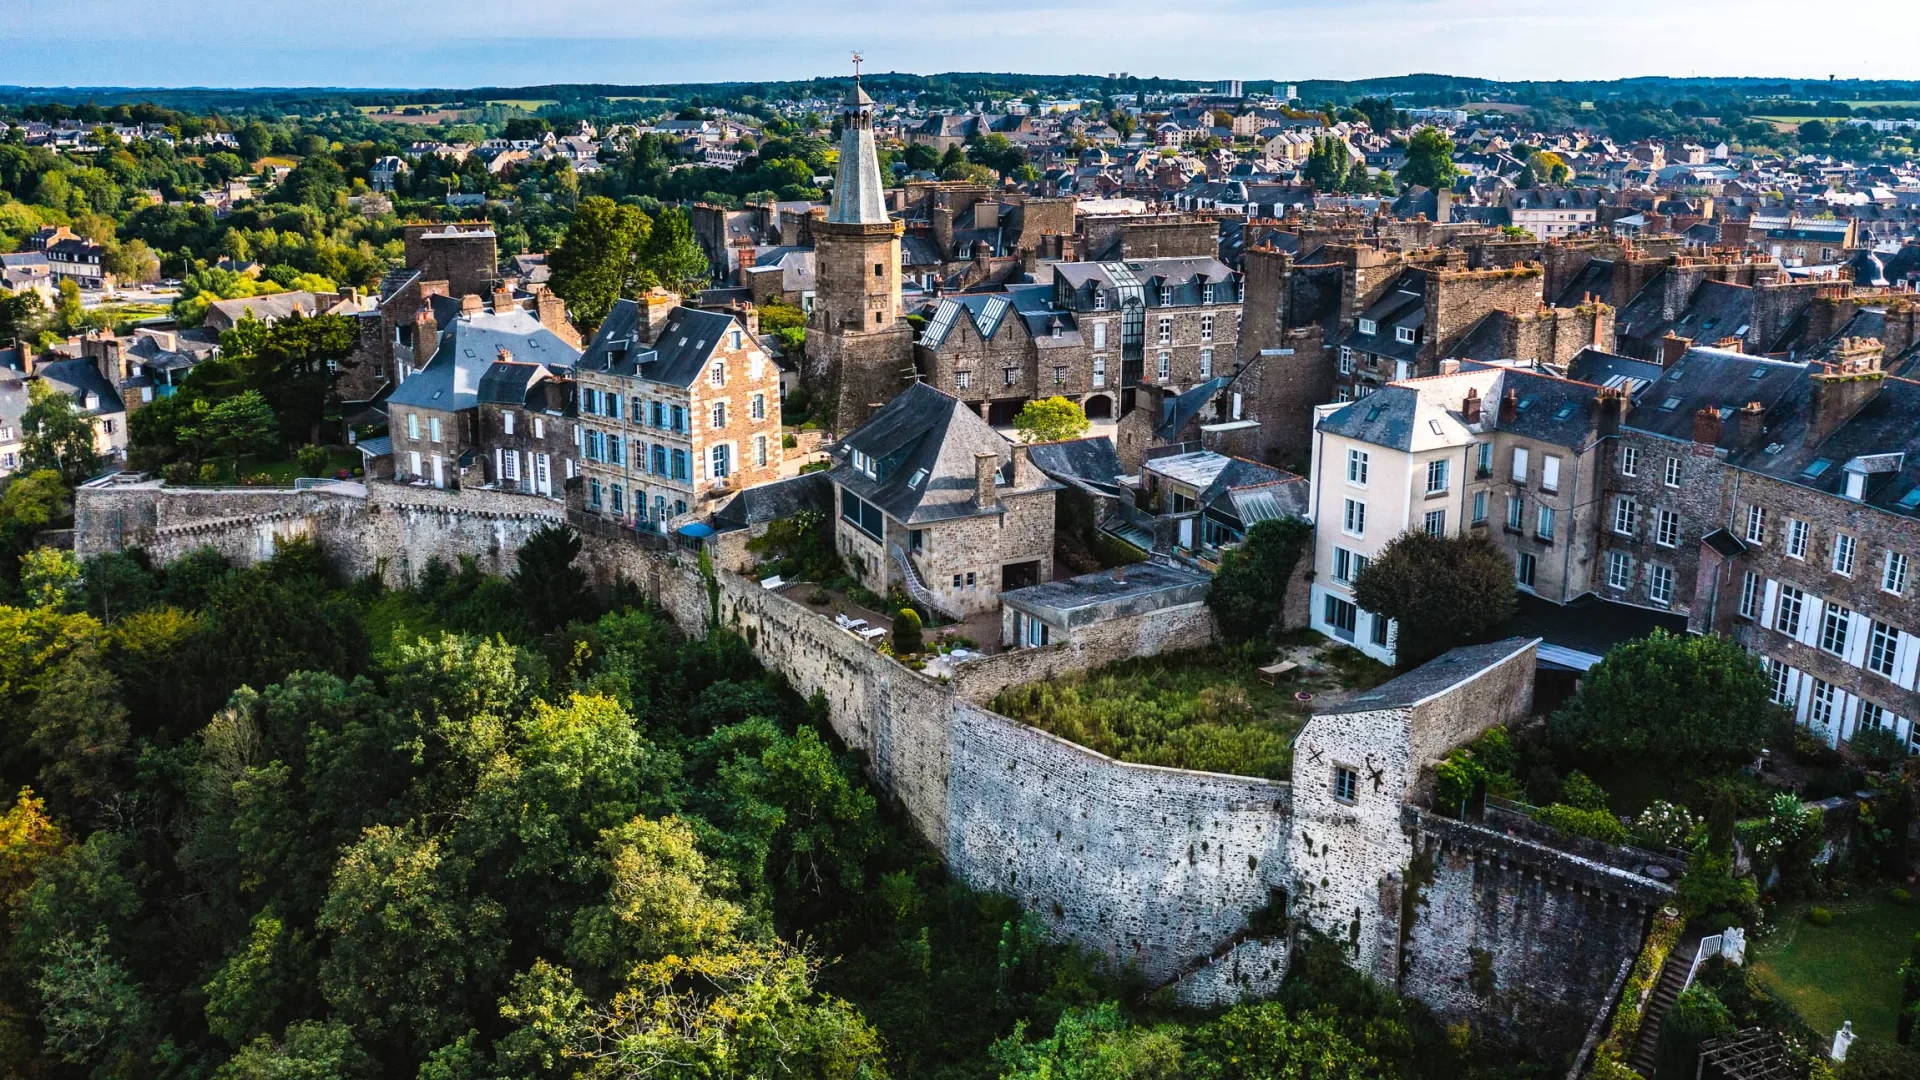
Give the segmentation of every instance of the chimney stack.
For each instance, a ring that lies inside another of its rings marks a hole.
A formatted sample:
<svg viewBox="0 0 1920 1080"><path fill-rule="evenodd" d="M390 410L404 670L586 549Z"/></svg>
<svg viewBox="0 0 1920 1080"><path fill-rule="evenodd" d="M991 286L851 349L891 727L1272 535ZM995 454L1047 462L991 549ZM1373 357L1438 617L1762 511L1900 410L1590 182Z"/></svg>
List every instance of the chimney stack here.
<svg viewBox="0 0 1920 1080"><path fill-rule="evenodd" d="M996 487L1000 464L998 455L990 451L980 451L975 453L976 477L976 487L975 500L977 506L982 510L994 508L998 502Z"/></svg>
<svg viewBox="0 0 1920 1080"><path fill-rule="evenodd" d="M1723 431L1723 422L1717 407L1708 406L1697 411L1693 419L1692 442L1713 448L1718 445Z"/></svg>
<svg viewBox="0 0 1920 1080"><path fill-rule="evenodd" d="M1750 402L1737 411L1734 417L1735 432L1734 437L1736 444L1742 449L1751 449L1761 445L1764 434L1764 410L1760 402Z"/></svg>
<svg viewBox="0 0 1920 1080"><path fill-rule="evenodd" d="M580 342L578 333L567 318L564 302L543 283L533 289L538 319L541 325L572 345L578 346Z"/></svg>
<svg viewBox="0 0 1920 1080"><path fill-rule="evenodd" d="M511 289L503 286L493 290L492 297L492 311L496 314L505 314L513 310L516 306Z"/></svg>
<svg viewBox="0 0 1920 1080"><path fill-rule="evenodd" d="M461 316L468 317L479 314L484 310L484 302L481 296L476 293L468 293L461 299Z"/></svg>
<svg viewBox="0 0 1920 1080"><path fill-rule="evenodd" d="M641 339L648 344L656 344L660 332L673 312L680 305L680 296L660 288L654 288L638 301L640 309L638 327Z"/></svg>
<svg viewBox="0 0 1920 1080"><path fill-rule="evenodd" d="M1501 399L1499 414L1499 422L1504 426L1517 420L1518 408L1517 391L1509 388Z"/></svg>
<svg viewBox="0 0 1920 1080"><path fill-rule="evenodd" d="M1844 339L1838 350L1840 363L1821 365L1821 370L1810 375L1810 409L1804 437L1807 447L1816 446L1854 416L1875 397L1884 385L1886 375L1881 366L1880 342L1870 339Z"/></svg>
<svg viewBox="0 0 1920 1080"><path fill-rule="evenodd" d="M426 365L437 351L438 329L430 306L424 305L415 313L413 335L413 358L412 365L416 370Z"/></svg>
<svg viewBox="0 0 1920 1080"><path fill-rule="evenodd" d="M1470 387L1462 405L1463 423L1470 425L1477 424L1481 422L1482 401L1478 394L1477 389Z"/></svg>
<svg viewBox="0 0 1920 1080"><path fill-rule="evenodd" d="M1692 339L1669 332L1660 342L1660 361L1662 368L1671 367L1681 360L1694 343Z"/></svg>

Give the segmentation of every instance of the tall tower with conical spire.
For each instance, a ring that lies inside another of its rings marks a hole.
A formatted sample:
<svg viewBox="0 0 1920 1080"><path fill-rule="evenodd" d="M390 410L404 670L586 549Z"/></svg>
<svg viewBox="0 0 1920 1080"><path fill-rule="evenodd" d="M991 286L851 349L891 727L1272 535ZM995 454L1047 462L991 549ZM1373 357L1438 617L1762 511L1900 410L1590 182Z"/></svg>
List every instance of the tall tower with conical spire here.
<svg viewBox="0 0 1920 1080"><path fill-rule="evenodd" d="M854 85L841 106L842 135L831 207L813 221L817 282L810 332L808 374L816 387L831 387L836 406L835 427L842 432L850 430L902 389L912 369L912 329L901 317L901 239L905 226L888 215L873 131L874 103L860 85L856 53Z"/></svg>

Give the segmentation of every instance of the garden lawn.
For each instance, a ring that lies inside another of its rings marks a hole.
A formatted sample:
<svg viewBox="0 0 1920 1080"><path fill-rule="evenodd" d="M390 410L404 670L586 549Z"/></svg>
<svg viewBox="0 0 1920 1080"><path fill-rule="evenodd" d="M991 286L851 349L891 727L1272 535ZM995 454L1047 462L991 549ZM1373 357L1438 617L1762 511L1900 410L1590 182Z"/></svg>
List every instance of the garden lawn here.
<svg viewBox="0 0 1920 1080"><path fill-rule="evenodd" d="M1295 692L1364 689L1384 681L1392 672L1349 648L1327 642L1311 660L1325 672L1269 686L1259 679L1257 666L1272 662L1270 651L1255 651L1251 659L1219 648L1129 660L1077 676L1013 688L998 695L990 706L996 711L1106 755L1128 762L1282 780L1290 777L1292 741L1310 714L1314 704L1297 702Z"/></svg>
<svg viewBox="0 0 1920 1080"><path fill-rule="evenodd" d="M1889 1042L1894 1039L1900 991L1898 971L1920 926L1920 906L1894 904L1883 889L1876 889L1871 897L1848 900L1829 906L1834 922L1823 928L1806 922L1803 907L1786 916L1792 920L1754 950L1755 974L1781 993L1814 1029L1826 1037L1850 1020L1858 1033Z"/></svg>

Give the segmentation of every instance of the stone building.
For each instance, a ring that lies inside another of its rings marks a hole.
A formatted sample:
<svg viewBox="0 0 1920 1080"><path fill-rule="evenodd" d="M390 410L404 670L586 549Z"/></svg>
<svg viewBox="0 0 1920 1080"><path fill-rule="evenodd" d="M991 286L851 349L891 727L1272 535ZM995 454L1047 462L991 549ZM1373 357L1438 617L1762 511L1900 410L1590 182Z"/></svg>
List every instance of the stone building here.
<svg viewBox="0 0 1920 1080"><path fill-rule="evenodd" d="M1010 444L963 402L924 383L915 383L839 442L833 450L838 549L865 587L881 593L898 584L920 603L951 619L999 609L1000 592L1052 580L1055 493L1061 488L1032 465L1025 446Z"/></svg>
<svg viewBox="0 0 1920 1080"><path fill-rule="evenodd" d="M543 364L504 360L493 363L481 377L477 389L477 443L487 451L477 457L478 472L470 480L463 474L463 486L482 483L505 491L560 497L573 455L576 406L574 380L566 369L553 369Z"/></svg>
<svg viewBox="0 0 1920 1080"><path fill-rule="evenodd" d="M657 290L637 301L619 301L589 343L578 367L581 431L580 449L587 510L635 527L664 531L689 512L705 512L710 501L779 478L782 458L780 371L761 348L751 309L736 313L681 307L678 296Z"/></svg>
<svg viewBox="0 0 1920 1080"><path fill-rule="evenodd" d="M856 80L840 111L843 133L831 208L812 219L811 230L815 244L816 298L809 322L809 381L835 401L835 425L840 430L850 430L897 393L911 375L913 330L901 317L901 239L905 226L888 215L873 134L874 103Z"/></svg>
<svg viewBox="0 0 1920 1080"><path fill-rule="evenodd" d="M550 372L571 374L580 351L552 332L530 313L517 307L488 311L477 294L469 294L444 330L423 330L419 341L435 344L426 364L396 387L384 402L389 424L390 451L396 480L449 487L491 453L481 430L479 390L483 379L494 364L536 364ZM570 455L558 463L563 479L575 475L576 458Z"/></svg>
<svg viewBox="0 0 1920 1080"><path fill-rule="evenodd" d="M967 402L995 426L1008 426L1027 401L1040 397L1063 396L1079 402L1092 418L1113 416L1113 395L1104 370L1096 370L1073 313L1055 307L1053 289L1045 284L1012 285L1004 292L960 294L941 298L933 307L926 327L914 345L920 376L937 388Z"/></svg>
<svg viewBox="0 0 1920 1080"><path fill-rule="evenodd" d="M1117 408L1088 404L1109 415L1121 415L1133 409L1136 388L1147 382L1178 391L1230 372L1238 351L1243 277L1213 257L1175 257L1099 263L1065 263L1054 266L1053 307L1072 314L1089 358L1088 390L1117 392Z"/></svg>

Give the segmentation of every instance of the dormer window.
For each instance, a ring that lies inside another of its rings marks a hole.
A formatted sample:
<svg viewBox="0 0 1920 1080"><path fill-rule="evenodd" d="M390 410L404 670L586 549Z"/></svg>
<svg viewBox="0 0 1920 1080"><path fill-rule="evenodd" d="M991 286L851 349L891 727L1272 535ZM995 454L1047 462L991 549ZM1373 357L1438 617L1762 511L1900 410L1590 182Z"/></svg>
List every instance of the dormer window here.
<svg viewBox="0 0 1920 1080"><path fill-rule="evenodd" d="M1413 343L1416 338L1415 330L1411 327L1401 326L1396 328L1396 340L1402 343Z"/></svg>
<svg viewBox="0 0 1920 1080"><path fill-rule="evenodd" d="M1093 310L1104 310L1107 308L1106 295L1104 292L1096 288L1093 293Z"/></svg>
<svg viewBox="0 0 1920 1080"><path fill-rule="evenodd" d="M1214 290L1213 284L1206 284L1202 286L1201 293L1202 303L1208 305L1213 304Z"/></svg>
<svg viewBox="0 0 1920 1080"><path fill-rule="evenodd" d="M1365 318L1358 319L1358 332L1363 335L1371 336L1377 333L1377 321Z"/></svg>

